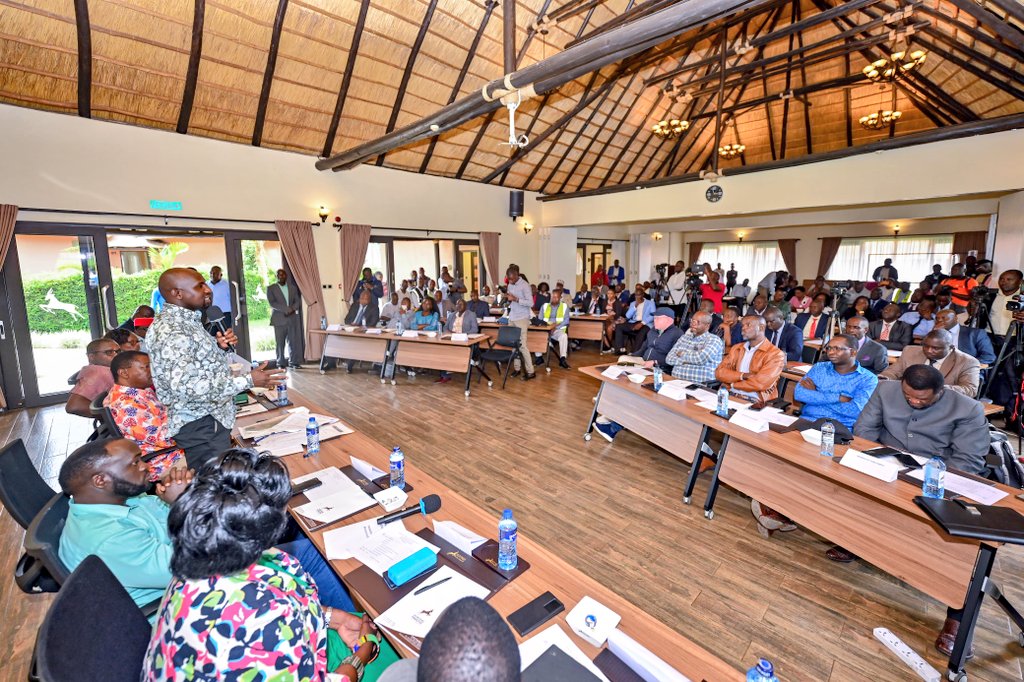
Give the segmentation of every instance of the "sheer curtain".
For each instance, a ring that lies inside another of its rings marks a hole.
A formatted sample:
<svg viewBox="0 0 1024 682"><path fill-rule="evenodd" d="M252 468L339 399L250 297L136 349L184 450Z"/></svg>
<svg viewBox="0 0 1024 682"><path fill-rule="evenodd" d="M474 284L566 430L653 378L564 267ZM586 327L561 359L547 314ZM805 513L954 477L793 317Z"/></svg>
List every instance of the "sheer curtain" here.
<svg viewBox="0 0 1024 682"><path fill-rule="evenodd" d="M710 264L713 269L719 262L726 271L732 263L736 265L738 283L747 278L753 284L770 272L784 270L786 266L781 252L776 241L766 241L764 242L743 242L707 243L703 245L698 262Z"/></svg>
<svg viewBox="0 0 1024 682"><path fill-rule="evenodd" d="M880 266L886 258L891 258L901 280L916 284L932 272L932 265L939 264L947 274L955 258L952 253L953 235L943 234L900 237L858 238L844 238L826 278L832 280L869 280L876 267Z"/></svg>

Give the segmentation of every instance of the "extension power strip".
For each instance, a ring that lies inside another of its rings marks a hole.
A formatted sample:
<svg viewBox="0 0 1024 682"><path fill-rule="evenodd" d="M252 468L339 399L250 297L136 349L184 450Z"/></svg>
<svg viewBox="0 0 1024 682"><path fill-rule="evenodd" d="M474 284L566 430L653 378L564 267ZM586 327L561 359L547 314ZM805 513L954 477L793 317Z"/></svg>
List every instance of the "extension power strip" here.
<svg viewBox="0 0 1024 682"><path fill-rule="evenodd" d="M939 672L887 628L879 627L873 631L875 637L897 656L924 680L928 682L940 682L941 676Z"/></svg>

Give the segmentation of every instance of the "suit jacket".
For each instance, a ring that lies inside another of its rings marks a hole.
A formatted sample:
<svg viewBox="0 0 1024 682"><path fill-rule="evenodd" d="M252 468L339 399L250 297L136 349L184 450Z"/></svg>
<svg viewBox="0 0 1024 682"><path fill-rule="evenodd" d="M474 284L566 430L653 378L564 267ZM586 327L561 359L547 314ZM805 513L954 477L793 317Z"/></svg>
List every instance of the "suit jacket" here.
<svg viewBox="0 0 1024 682"><path fill-rule="evenodd" d="M869 323L868 334L869 338L878 342L890 350L896 350L901 351L913 342L913 328L907 323L897 320L890 330L889 340L883 341L879 338L884 324L884 320L877 320Z"/></svg>
<svg viewBox="0 0 1024 682"><path fill-rule="evenodd" d="M478 320L475 314L471 311L467 309L463 316L462 325L462 333L469 334L475 334L479 332ZM453 332L452 328L454 324L456 316L456 312L452 312L447 316L444 328L446 332Z"/></svg>
<svg viewBox="0 0 1024 682"><path fill-rule="evenodd" d="M474 314L478 320L482 317L490 316L490 307L488 303L481 299L479 299L475 302L471 300L467 302L467 311Z"/></svg>
<svg viewBox="0 0 1024 682"><path fill-rule="evenodd" d="M863 343L858 351L856 355L856 360L866 369L876 375L887 369L889 365L888 354L888 350L879 343L869 338L865 338Z"/></svg>
<svg viewBox="0 0 1024 682"><path fill-rule="evenodd" d="M637 319L636 312L637 302L634 300L630 305L625 315L627 322L633 323L640 322L648 327L653 327L654 313L656 306L655 302L651 300L646 300L643 305L642 315L642 319Z"/></svg>
<svg viewBox="0 0 1024 682"><path fill-rule="evenodd" d="M276 281L268 287L266 293L268 302L273 312L272 313L270 322L272 326L286 326L292 317L298 318L297 313L293 315L285 315L288 309L293 308L298 312L301 298L297 284L290 279L287 285L288 291L287 301L280 286Z"/></svg>
<svg viewBox="0 0 1024 682"><path fill-rule="evenodd" d="M377 327L380 316L378 306L372 302L366 306L363 320L361 324L367 327ZM359 310L359 302L351 305L345 319L346 325L353 325L357 324L355 320Z"/></svg>
<svg viewBox="0 0 1024 682"><path fill-rule="evenodd" d="M936 403L924 409L914 409L906 402L899 383L880 381L853 428L854 435L888 446L905 450L921 456L939 456L950 467L973 474L983 475L985 471L985 456L989 448L989 434L981 402L946 389Z"/></svg>
<svg viewBox="0 0 1024 682"><path fill-rule="evenodd" d="M980 381L980 364L977 359L956 349L952 349L950 355L946 357L940 370L943 375L946 386L949 390L963 394L971 398L977 397ZM900 380L908 366L920 364L929 364L921 346L907 346L896 363L890 366L884 371L879 374L880 378Z"/></svg>
<svg viewBox="0 0 1024 682"><path fill-rule="evenodd" d="M881 275L883 268L888 267L889 270L887 279L893 280L895 281L899 279L897 270L893 265L887 266L877 266L873 272L872 279L877 282L881 279Z"/></svg>
<svg viewBox="0 0 1024 682"><path fill-rule="evenodd" d="M747 379L740 381L740 368L745 352L746 343L732 346L715 372L716 379L738 390L756 393L761 401L767 402L778 397L777 383L779 378L786 365L786 354L766 340L756 350L751 360Z"/></svg>
<svg viewBox="0 0 1024 682"><path fill-rule="evenodd" d="M790 323L785 323L779 334L778 343L773 344L785 353L788 361L800 361L802 357L804 342L801 329ZM766 330L766 335L771 341L774 331L770 328Z"/></svg>
<svg viewBox="0 0 1024 682"><path fill-rule="evenodd" d="M813 338L820 339L824 338L825 332L831 317L823 313L820 318ZM802 338L803 331L811 317L810 312L797 314L793 324L798 330Z"/></svg>
<svg viewBox="0 0 1024 682"><path fill-rule="evenodd" d="M968 355L978 359L981 364L991 365L995 363L996 357L991 340L986 331L961 325L958 337L958 349Z"/></svg>

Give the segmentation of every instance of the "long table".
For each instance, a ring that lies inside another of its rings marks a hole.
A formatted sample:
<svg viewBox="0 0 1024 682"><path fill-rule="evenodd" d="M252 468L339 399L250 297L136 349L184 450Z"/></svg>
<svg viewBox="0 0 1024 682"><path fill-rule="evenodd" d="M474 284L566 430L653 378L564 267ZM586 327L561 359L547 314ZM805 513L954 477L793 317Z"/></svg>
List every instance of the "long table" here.
<svg viewBox="0 0 1024 682"><path fill-rule="evenodd" d="M604 331L607 320L615 316L611 313L601 315L581 314L571 315L568 331L568 337L572 340L585 340L598 341L601 352L605 350L605 340Z"/></svg>
<svg viewBox="0 0 1024 682"><path fill-rule="evenodd" d="M613 380L601 375L604 365L580 368L583 373L601 382L594 410L692 465L705 426L728 436L727 452L718 459L708 496L711 504L718 481L781 512L803 527L826 538L946 605L961 608L978 553L979 541L949 537L938 528L913 501L921 488L899 480L886 484L819 455L818 448L805 442L799 433L752 432L696 406L694 400L674 401L621 377ZM1010 494L998 503L1024 513L1024 503L1015 498L1010 488L999 486ZM857 437L850 446L862 451L877 445ZM844 454L847 446L836 446L837 454ZM589 439L593 418L585 436Z"/></svg>
<svg viewBox="0 0 1024 682"><path fill-rule="evenodd" d="M521 527L518 538L518 554L532 566L489 599L489 603L504 617L550 589L565 605L565 611L549 622L560 624L588 657L594 658L600 651L575 635L565 622L565 616L584 595L589 596L621 615L620 629L695 682L702 679L710 682L739 680L743 674L706 650L671 629L608 588L571 566L555 554L531 539L529 529ZM481 509L415 465L415 454L406 464L406 481L415 488L412 497L420 497L432 493L441 496L443 507L433 518L453 521L485 537L496 538L498 515ZM323 441L319 455L306 459L299 453L282 458L293 478L331 466L342 467L348 465L353 455L387 471L389 448L358 432ZM310 533L310 538L326 557L323 532L377 516L382 512L375 507L353 516L326 529ZM361 565L355 559L329 561L335 571L341 578ZM295 405L308 407L312 412L330 413L305 398L299 391L292 389L288 396ZM402 520L407 529L414 532L431 526L421 514ZM379 616L365 596L349 585L351 597L374 617ZM264 413L239 419L239 427L268 416ZM305 498L299 497L293 504L301 503Z"/></svg>

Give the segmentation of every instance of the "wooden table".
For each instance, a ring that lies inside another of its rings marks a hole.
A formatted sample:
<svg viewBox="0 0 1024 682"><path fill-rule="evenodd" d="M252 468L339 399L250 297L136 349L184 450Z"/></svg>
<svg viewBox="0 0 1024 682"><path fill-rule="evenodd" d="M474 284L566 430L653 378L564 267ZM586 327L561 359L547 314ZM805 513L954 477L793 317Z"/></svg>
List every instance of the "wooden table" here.
<svg viewBox="0 0 1024 682"><path fill-rule="evenodd" d="M615 314L610 313L602 315L581 314L571 315L568 331L569 340L585 340L598 341L600 351L605 352L605 337L604 333L607 320L612 319Z"/></svg>
<svg viewBox="0 0 1024 682"><path fill-rule="evenodd" d="M392 338L391 334L384 333L378 334L366 334L366 327L353 327L352 331L340 330L309 330L312 334L324 335L324 347L319 367L321 374L325 374L324 364L328 357L363 361L374 363L384 363L387 351L388 341Z"/></svg>
<svg viewBox="0 0 1024 682"><path fill-rule="evenodd" d="M921 489L899 480L886 484L819 455L818 448L805 442L798 432L780 433L772 432L756 433L734 425L687 400L680 402L664 397L622 378L611 380L600 375L604 366L580 368L581 372L601 382L594 410L688 463L692 464L704 425L729 436L728 451L716 467L721 482L789 517L796 523L824 537L937 600L954 607L961 608L978 552L978 541L950 537L933 524L912 500ZM1024 512L1024 503L1016 499L1011 488L999 486L1010 494L998 503ZM861 451L877 445L857 437L851 445ZM837 456L845 453L846 446L836 446ZM592 421L585 436L589 439Z"/></svg>
<svg viewBox="0 0 1024 682"><path fill-rule="evenodd" d="M552 552L531 540L529 528L520 527L518 542L519 555L531 564L530 569L494 595L488 602L504 617L550 589L565 605L565 611L548 623L559 623L574 642L592 659L600 651L575 635L565 622L565 617L583 596L588 595L621 615L620 629L695 682L703 679L711 682L740 680L743 674L706 650L682 636L606 587L572 567ZM481 509L418 468L414 461L406 460L406 481L415 488L411 498L421 497L431 493L440 495L443 505L441 510L431 517L441 520L451 520L484 537L496 538L499 515ZM357 432L345 436L323 441L319 455L308 459L298 454L282 458L292 478L332 466L342 467L350 464L350 456L357 456L386 471L388 467L389 448ZM324 554L323 532L377 516L381 511L374 507L321 531L310 533L310 538ZM328 561L341 578L361 565L354 559ZM290 400L297 405L325 414L324 410L304 398L299 391L293 389L289 394ZM407 529L414 532L431 526L421 514L402 520ZM359 592L350 587L351 597L374 617L379 615ZM239 419L239 425L243 426L266 417L266 413ZM496 501L498 507L515 505L514 500ZM303 502L305 497L298 497L295 504Z"/></svg>
<svg viewBox="0 0 1024 682"><path fill-rule="evenodd" d="M551 372L550 361L550 335L557 328L556 324L531 325L527 331L525 343L525 352L544 355L546 372ZM498 337L499 330L502 325L497 322L481 322L479 324L480 331L486 334L490 339L493 345L497 347L494 343ZM570 329L573 324L570 322Z"/></svg>

